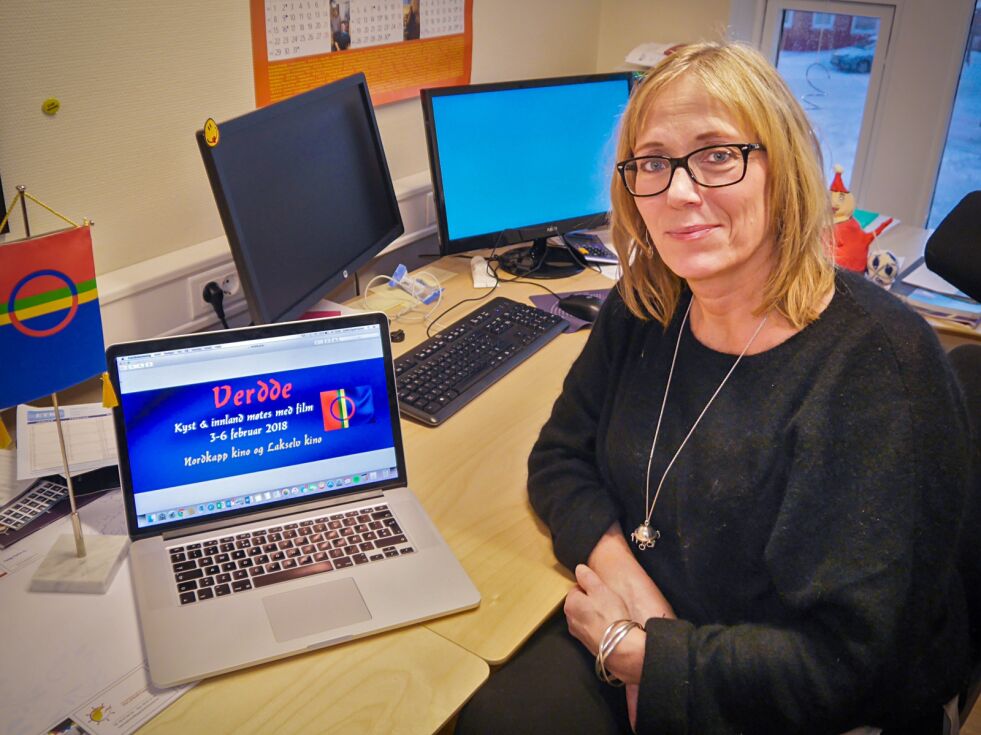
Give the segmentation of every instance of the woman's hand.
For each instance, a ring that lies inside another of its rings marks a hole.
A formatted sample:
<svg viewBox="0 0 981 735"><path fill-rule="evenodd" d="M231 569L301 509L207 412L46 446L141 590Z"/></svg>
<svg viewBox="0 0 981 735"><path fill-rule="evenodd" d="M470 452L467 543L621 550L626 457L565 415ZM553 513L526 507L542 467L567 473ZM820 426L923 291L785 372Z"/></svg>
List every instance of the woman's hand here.
<svg viewBox="0 0 981 735"><path fill-rule="evenodd" d="M671 606L655 583L635 559L627 542L619 523L613 523L595 547L588 558L588 566L626 603L629 613L629 617L642 625L650 618L672 618L676 617Z"/></svg>
<svg viewBox="0 0 981 735"><path fill-rule="evenodd" d="M616 620L632 619L625 603L595 572L585 565L578 565L575 570L578 586L568 592L564 608L570 633L582 643L593 655L597 654L602 637L608 626ZM639 684L643 661L645 641L643 630L635 628L628 633L606 659L607 669L623 681L632 684Z"/></svg>

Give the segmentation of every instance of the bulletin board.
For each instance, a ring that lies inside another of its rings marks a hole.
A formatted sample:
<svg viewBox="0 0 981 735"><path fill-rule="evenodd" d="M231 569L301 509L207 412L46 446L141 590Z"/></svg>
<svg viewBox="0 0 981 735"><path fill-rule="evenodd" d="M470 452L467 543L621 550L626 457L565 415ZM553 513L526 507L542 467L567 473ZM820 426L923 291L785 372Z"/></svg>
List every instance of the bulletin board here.
<svg viewBox="0 0 981 735"><path fill-rule="evenodd" d="M250 0L256 105L261 107L360 71L365 74L374 104L378 105L414 97L422 88L468 84L470 80L472 49L472 0Z"/></svg>

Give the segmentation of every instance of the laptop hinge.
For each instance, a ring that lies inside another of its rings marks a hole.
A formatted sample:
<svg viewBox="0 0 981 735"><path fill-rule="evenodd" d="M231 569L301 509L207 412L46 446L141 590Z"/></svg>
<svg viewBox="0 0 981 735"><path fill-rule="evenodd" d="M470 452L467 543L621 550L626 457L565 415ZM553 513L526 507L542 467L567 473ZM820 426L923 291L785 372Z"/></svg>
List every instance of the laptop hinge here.
<svg viewBox="0 0 981 735"><path fill-rule="evenodd" d="M247 518L238 516L196 525L191 528L183 528L166 531L160 535L162 539L167 540L235 526L239 526L258 521L297 514L380 498L384 496L383 489L379 489L328 499L322 499L312 502L272 509L262 512L254 512Z"/></svg>

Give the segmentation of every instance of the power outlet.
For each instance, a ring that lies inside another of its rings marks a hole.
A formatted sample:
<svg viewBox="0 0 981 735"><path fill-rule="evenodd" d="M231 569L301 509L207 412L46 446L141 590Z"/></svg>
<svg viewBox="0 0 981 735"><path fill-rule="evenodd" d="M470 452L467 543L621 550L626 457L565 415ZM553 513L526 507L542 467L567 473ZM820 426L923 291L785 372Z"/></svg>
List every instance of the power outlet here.
<svg viewBox="0 0 981 735"><path fill-rule="evenodd" d="M228 263L188 277L188 295L190 307L190 316L192 320L214 315L214 311L211 305L204 300L203 293L206 284L212 281L216 282L221 288L225 296L223 307L228 314L230 307L241 302L244 298L239 277L237 271L232 263Z"/></svg>

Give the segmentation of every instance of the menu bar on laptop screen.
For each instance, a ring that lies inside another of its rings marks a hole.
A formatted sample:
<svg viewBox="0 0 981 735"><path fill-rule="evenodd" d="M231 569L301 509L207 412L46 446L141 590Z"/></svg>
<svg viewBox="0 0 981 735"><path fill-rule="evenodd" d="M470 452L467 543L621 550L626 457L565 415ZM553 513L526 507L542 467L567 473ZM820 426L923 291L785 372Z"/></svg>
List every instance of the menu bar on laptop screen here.
<svg viewBox="0 0 981 735"><path fill-rule="evenodd" d="M127 454L138 528L233 511L252 505L275 504L297 496L342 492L398 477L392 414L387 389L383 337L377 324L116 357Z"/></svg>

